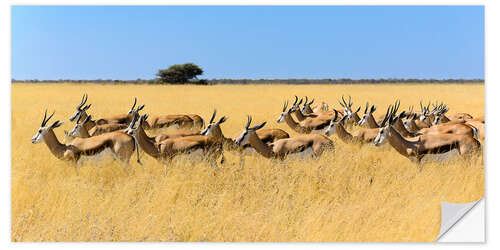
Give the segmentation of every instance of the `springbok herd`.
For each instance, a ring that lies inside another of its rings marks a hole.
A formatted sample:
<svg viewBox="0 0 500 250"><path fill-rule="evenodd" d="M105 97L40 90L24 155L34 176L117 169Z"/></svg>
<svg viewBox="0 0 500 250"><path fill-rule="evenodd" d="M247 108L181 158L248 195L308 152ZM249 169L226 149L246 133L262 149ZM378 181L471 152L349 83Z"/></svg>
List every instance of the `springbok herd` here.
<svg viewBox="0 0 500 250"><path fill-rule="evenodd" d="M389 106L383 116L374 116L377 106L366 103L362 116L357 115L362 107L352 110L353 103L350 96L347 100L342 96L341 109L329 109L327 103L313 105L314 99L296 97L292 105L286 100L276 122L284 122L293 130L302 135L291 137L286 131L277 128L263 129L265 122L252 126L252 117L249 116L241 134L237 138L231 139L224 136L220 125L228 119L224 116L217 120L215 109L206 127L204 120L197 114L147 116L138 114L144 109L144 105L137 106L136 98L128 113L93 120L87 112L92 104L86 104L88 95L84 94L74 113L68 120L75 123L72 130L65 133L67 138L73 138L69 144L60 143L53 130L63 124L59 120L47 125L54 113L47 117L46 110L40 127L32 139L32 143L45 142L51 152L59 159L77 163L82 156L94 156L106 149L110 150L115 158L127 165L135 150L140 164L139 147L147 154L163 163L169 163L176 155L187 155L192 159L198 158L209 163L216 168L220 157L220 164L224 162L224 151L238 151L242 157L245 150L252 148L259 154L267 158L284 159L291 155L318 157L325 151L334 152L334 142L327 137L336 134L343 142L361 144L372 143L377 146L387 142L402 155L419 163L426 154L440 154L455 150L464 157L481 153L481 145L478 139L484 140L484 116L475 118L466 113L457 113L447 117L448 107L444 104L435 103L431 110L430 103L426 106L420 102L420 112L414 111L412 106L409 110L398 113L400 105L399 100ZM177 128L153 137L148 135L147 131L167 127ZM350 134L345 127L353 128Z"/></svg>

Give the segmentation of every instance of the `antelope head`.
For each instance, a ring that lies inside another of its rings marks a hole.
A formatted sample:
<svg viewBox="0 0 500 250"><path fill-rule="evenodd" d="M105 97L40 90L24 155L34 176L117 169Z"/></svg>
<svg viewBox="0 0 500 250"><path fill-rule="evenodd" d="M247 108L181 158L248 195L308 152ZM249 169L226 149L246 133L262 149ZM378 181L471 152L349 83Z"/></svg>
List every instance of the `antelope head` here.
<svg viewBox="0 0 500 250"><path fill-rule="evenodd" d="M430 101L429 104L425 107L422 105L422 101L420 101L421 113L420 117L419 115L419 120L422 121L423 121L432 113L429 110L430 105Z"/></svg>
<svg viewBox="0 0 500 250"><path fill-rule="evenodd" d="M142 124L148 117L147 113L139 117L137 113L138 112L134 112L134 116L133 116L132 120L129 125L124 131L127 134L134 137L135 139L137 129L142 126Z"/></svg>
<svg viewBox="0 0 500 250"><path fill-rule="evenodd" d="M388 134L390 130L389 129L390 126L393 125L397 118L395 120L393 117L396 110L390 105L380 126L379 131L375 139L374 140L374 146L378 146L385 142L387 138Z"/></svg>
<svg viewBox="0 0 500 250"><path fill-rule="evenodd" d="M216 111L214 108L214 111L209 123L204 130L200 132L200 135L208 136L212 136L213 134L214 129L218 127L220 124L225 122L228 118L225 116L221 117L218 121L214 123L213 121L214 121L216 115Z"/></svg>
<svg viewBox="0 0 500 250"><path fill-rule="evenodd" d="M293 104L292 106L288 111L287 109L288 105L288 101L287 99L284 103L283 107L282 112L276 122L279 123L283 122L285 120L285 116L288 115L294 111L293 108Z"/></svg>
<svg viewBox="0 0 500 250"><path fill-rule="evenodd" d="M266 122L264 122L256 126L252 127L250 127L251 122L253 117L249 116L243 132L236 138L235 143L239 146L246 144L249 142L250 135L251 133L255 133L258 129L260 129L265 126Z"/></svg>
<svg viewBox="0 0 500 250"><path fill-rule="evenodd" d="M335 133L337 128L339 124L343 124L347 118L347 116L343 116L338 122L335 122L338 116L338 110L337 112L334 108L333 110L335 113L334 119L331 120L328 126L325 130L325 134L326 136L330 136L330 135Z"/></svg>
<svg viewBox="0 0 500 250"><path fill-rule="evenodd" d="M304 114L308 113L307 112L308 107L310 109L312 108L310 107L311 105L314 101L314 99L312 99L309 103L308 98L309 97L305 96L305 101L303 106L301 110L302 113Z"/></svg>
<svg viewBox="0 0 500 250"><path fill-rule="evenodd" d="M44 117L40 126L40 127L36 133L32 138L31 141L33 144L40 143L49 130L56 128L62 125L63 123L58 120L59 121L56 121L49 126L47 126L47 122L52 118L55 112L55 110L47 119L47 111L46 109Z"/></svg>
<svg viewBox="0 0 500 250"><path fill-rule="evenodd" d="M435 117L433 122L431 123L434 125L435 125L439 124L441 120L443 115L447 112L448 112L448 108L443 104L442 104L438 106L437 110L434 111Z"/></svg>
<svg viewBox="0 0 500 250"><path fill-rule="evenodd" d="M81 130L86 123L91 120L92 115L87 116L82 122L81 119L81 114L78 118L76 123L72 130L71 130L67 133L67 137L68 136L74 137L79 135Z"/></svg>
<svg viewBox="0 0 500 250"><path fill-rule="evenodd" d="M298 103L297 100L298 102L298 98L295 94L295 100L291 107L293 113L294 112L298 110L300 110L300 105L302 104L303 100L303 99L302 97Z"/></svg>
<svg viewBox="0 0 500 250"><path fill-rule="evenodd" d="M410 128L410 124L413 120L414 121L418 119L418 114L414 113L413 113L409 115L408 115L406 120L403 123L403 124L407 130L408 129Z"/></svg>
<svg viewBox="0 0 500 250"><path fill-rule="evenodd" d="M352 119L354 113L360 112L359 111L361 107L360 108L359 106L357 110L353 112L352 109L353 102L351 101L351 97L350 95L347 103L345 100L343 95L342 97L342 103L339 101L338 100L339 103L342 107L344 112L344 116L347 116L347 119L350 120Z"/></svg>
<svg viewBox="0 0 500 250"><path fill-rule="evenodd" d="M365 108L364 113L361 119L358 123L359 127L360 126L366 123L369 116L370 115L372 115L374 111L376 111L377 106L372 105L369 110L369 104L367 101Z"/></svg>
<svg viewBox="0 0 500 250"><path fill-rule="evenodd" d="M76 106L76 110L74 114L69 118L69 121L74 121L77 117L81 115L87 110L90 108L91 104L85 105L86 102L88 98L88 95L86 94L84 94L82 98L81 103Z"/></svg>

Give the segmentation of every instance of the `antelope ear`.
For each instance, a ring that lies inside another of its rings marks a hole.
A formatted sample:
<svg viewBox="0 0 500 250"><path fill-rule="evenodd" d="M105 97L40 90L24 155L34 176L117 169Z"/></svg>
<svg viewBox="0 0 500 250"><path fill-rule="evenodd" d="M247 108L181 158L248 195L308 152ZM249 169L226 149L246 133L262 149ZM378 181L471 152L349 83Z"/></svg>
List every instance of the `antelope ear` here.
<svg viewBox="0 0 500 250"><path fill-rule="evenodd" d="M84 121L81 123L84 124L91 120L92 116L90 115L88 115Z"/></svg>
<svg viewBox="0 0 500 250"><path fill-rule="evenodd" d="M91 106L93 104L89 104L85 106L85 107L81 110L84 111L88 110Z"/></svg>
<svg viewBox="0 0 500 250"><path fill-rule="evenodd" d="M253 131L260 129L265 126L265 124L268 122L264 122L260 124L251 128L248 129L251 130L255 130Z"/></svg>
<svg viewBox="0 0 500 250"><path fill-rule="evenodd" d="M371 110L372 113L376 111L377 107L377 105L372 105Z"/></svg>
<svg viewBox="0 0 500 250"><path fill-rule="evenodd" d="M50 128L55 128L60 127L63 123L64 125L64 122L60 122L59 120L57 121L55 121L51 126L50 124Z"/></svg>
<svg viewBox="0 0 500 250"><path fill-rule="evenodd" d="M357 110L354 112L352 113L356 113L359 112L361 107L359 106Z"/></svg>
<svg viewBox="0 0 500 250"><path fill-rule="evenodd" d="M221 118L220 119L218 122L218 124L225 123L223 122L227 121L228 118L225 116L224 116Z"/></svg>
<svg viewBox="0 0 500 250"><path fill-rule="evenodd" d="M136 111L139 111L143 109L145 105L143 104L139 106Z"/></svg>

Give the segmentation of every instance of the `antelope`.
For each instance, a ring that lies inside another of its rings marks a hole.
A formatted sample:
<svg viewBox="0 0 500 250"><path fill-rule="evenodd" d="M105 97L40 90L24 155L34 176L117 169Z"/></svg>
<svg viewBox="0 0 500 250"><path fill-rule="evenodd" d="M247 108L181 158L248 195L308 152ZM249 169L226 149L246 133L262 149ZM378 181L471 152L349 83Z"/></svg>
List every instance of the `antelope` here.
<svg viewBox="0 0 500 250"><path fill-rule="evenodd" d="M222 116L217 122L213 122L216 113L215 109L212 118L210 122L207 126L200 134L202 135L213 136L218 139L223 141L225 144L224 146L229 150L238 150L240 151L251 147L249 143L238 146L235 142L236 138L232 139L226 138L222 132L221 127L220 129L220 124L226 121L228 117ZM261 129L257 131L257 135L261 141L268 145L274 142L279 139L290 138L288 133L281 129Z"/></svg>
<svg viewBox="0 0 500 250"><path fill-rule="evenodd" d="M391 114L388 118L384 119L384 126L380 128L377 136L374 141L375 147L387 140L396 151L402 155L410 159L416 159L416 161L420 163L422 158L427 154L438 154L447 152L457 148L460 155L469 155L478 151L481 147L479 141L478 141L469 135L459 134L430 134L422 135L415 141L411 141L406 139L397 132L392 126L397 118L393 118Z"/></svg>
<svg viewBox="0 0 500 250"><path fill-rule="evenodd" d="M79 135L84 138L91 137L115 131L123 130L127 128L128 126L129 125L121 124L108 124L98 125L92 126L90 130L88 128L87 124L89 124L92 120L92 115L88 115L81 123L81 116L79 116L72 130L67 133L67 136L75 137L75 136Z"/></svg>
<svg viewBox="0 0 500 250"><path fill-rule="evenodd" d="M344 116L340 121L336 122L333 120L331 120L328 126L325 130L325 136L329 136L335 132L339 138L345 143L371 143L376 137L378 133L378 128L362 128L355 131L351 133L347 132L343 125L343 121L348 117ZM389 109L386 115L388 115Z"/></svg>
<svg viewBox="0 0 500 250"><path fill-rule="evenodd" d="M370 128L379 128L379 126L375 120L375 119L373 116L373 112L376 111L377 107L377 106L372 105L369 110L369 104L367 101L363 116L361 118L358 123L359 126L361 126L365 124L365 123L369 125L367 126Z"/></svg>
<svg viewBox="0 0 500 250"><path fill-rule="evenodd" d="M108 124L114 123L127 124L131 121L133 112L136 104L137 102L137 98L134 98L134 103L130 110L129 110L127 114L116 115L109 118L102 118L97 120L90 123L89 124L87 128L89 129L92 127L90 126ZM84 94L81 103L77 105L76 110L76 111L69 119L70 121L74 121L77 117L81 116L83 120L84 119L88 116L86 112L91 105L91 104L84 106L88 98L88 94Z"/></svg>
<svg viewBox="0 0 500 250"><path fill-rule="evenodd" d="M356 124L361 120L357 113L358 113L361 107L357 107L359 108L354 112L352 110L352 106L353 104L351 100L351 96L349 96L348 102L347 104L345 100L343 95L342 98L343 103L342 103L339 101L338 101L342 108L343 108L344 114L345 115L347 116L347 120L346 120L349 125L354 124Z"/></svg>
<svg viewBox="0 0 500 250"><path fill-rule="evenodd" d="M135 116L125 131L126 134L134 137L139 145L144 151L146 153L162 163L170 163L175 156L182 155L192 155L190 154L201 156L201 161L208 161L217 170L217 160L219 156L222 156L221 163L224 161L223 146L221 142L212 136L207 136L197 135L166 139L159 142L155 142L155 139L148 136L143 129L142 123L147 119L148 115L144 114L138 118ZM167 165L165 164L165 176L167 173Z"/></svg>
<svg viewBox="0 0 500 250"><path fill-rule="evenodd" d="M299 101L297 104L298 98L295 94L295 100L293 104L292 105L293 109L295 110L294 113L298 121L302 121L308 118L314 118L319 116L319 115L311 113L305 114L307 113L302 112L300 108L300 104L303 102L303 98L300 99L300 103ZM306 98L306 102L307 104L307 96ZM304 104L304 108L305 106L306 104Z"/></svg>
<svg viewBox="0 0 500 250"><path fill-rule="evenodd" d="M143 123L146 129L166 128L169 127L174 126L178 128L190 129L193 128L195 123L193 119L187 115L183 115L179 114L177 115L166 115L154 116L152 117L148 120Z"/></svg>
<svg viewBox="0 0 500 250"><path fill-rule="evenodd" d="M320 132L326 128L331 120L335 120L337 117L337 113L335 110L335 117L331 118L332 117L321 117L321 116L313 118L308 118L302 121L297 122L292 118L291 113L295 112L295 108L293 105L287 111L288 101L285 101L282 112L277 120L278 123L285 121L291 128L297 132L302 134L306 134Z"/></svg>
<svg viewBox="0 0 500 250"><path fill-rule="evenodd" d="M420 104L421 112L419 116L418 120L415 120L415 123L418 128L419 126L419 129L423 128L427 128L431 126L432 126L432 121L434 117L434 115L429 109L430 105L430 101L429 103L426 107L422 105L422 101L420 101Z"/></svg>
<svg viewBox="0 0 500 250"><path fill-rule="evenodd" d="M326 109L323 108L319 110L315 107L316 111L311 108L311 105L314 101L314 99L309 102L308 101L308 96L305 96L305 101L303 106L300 110L301 112L304 116L315 117L324 115L328 116L332 116L334 114L333 111L329 111L326 103L322 102L323 107L326 107Z"/></svg>
<svg viewBox="0 0 500 250"><path fill-rule="evenodd" d="M119 160L127 165L135 149L135 144L133 138L121 132L116 132L108 133L93 137L87 138L76 138L68 145L60 143L52 129L62 126L63 122L56 121L49 126L46 126L48 121L52 118L55 112L47 118L47 111L46 111L40 127L35 135L31 139L32 143L35 144L44 141L53 155L59 159L72 162L77 163L82 156L92 156L97 154L108 148L110 149L114 158ZM139 157L137 160L140 163Z"/></svg>
<svg viewBox="0 0 500 250"><path fill-rule="evenodd" d="M303 99L302 99L297 104L298 98L299 97L295 96L295 100L291 107L296 117L299 122L302 121L306 120L308 118L313 118L320 117L323 119L331 119L335 116L334 115L333 111L327 111L315 113L304 114L300 109L300 104L302 103ZM306 98L307 100L307 95Z"/></svg>
<svg viewBox="0 0 500 250"><path fill-rule="evenodd" d="M318 157L327 149L334 151L334 142L323 135L317 134L302 135L292 138L280 139L272 143L268 146L258 137L256 131L262 128L267 123L265 122L250 128L250 126L252 119L249 115L247 122L243 131L234 142L238 145L243 145L247 143L260 154L267 158L273 158L283 160L288 156L293 155L302 154L306 156L310 155L314 157Z"/></svg>

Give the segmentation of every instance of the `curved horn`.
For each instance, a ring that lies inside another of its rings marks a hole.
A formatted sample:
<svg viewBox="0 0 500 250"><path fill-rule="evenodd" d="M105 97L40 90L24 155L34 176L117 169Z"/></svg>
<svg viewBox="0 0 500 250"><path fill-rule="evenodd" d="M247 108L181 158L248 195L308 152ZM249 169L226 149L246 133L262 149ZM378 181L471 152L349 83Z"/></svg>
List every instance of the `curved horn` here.
<svg viewBox="0 0 500 250"><path fill-rule="evenodd" d="M245 127L247 129L248 129L251 123L252 119L253 118L249 115L247 115L247 123Z"/></svg>
<svg viewBox="0 0 500 250"><path fill-rule="evenodd" d="M285 100L283 108L283 111L281 112L285 112L287 108L288 104L288 100Z"/></svg>
<svg viewBox="0 0 500 250"><path fill-rule="evenodd" d="M353 104L351 100L351 96L349 94L349 98L348 105L350 108L352 105Z"/></svg>
<svg viewBox="0 0 500 250"><path fill-rule="evenodd" d="M366 114L368 110L369 104L370 103L366 102L365 111L364 109L364 114Z"/></svg>
<svg viewBox="0 0 500 250"><path fill-rule="evenodd" d="M344 106L344 107L348 107L348 106L345 100L343 95L342 94L342 99Z"/></svg>
<svg viewBox="0 0 500 250"><path fill-rule="evenodd" d="M308 104L308 96L305 96L305 101L304 105Z"/></svg>
<svg viewBox="0 0 500 250"><path fill-rule="evenodd" d="M134 102L132 107L131 110L134 110L135 107L137 102L137 99L138 98L134 97Z"/></svg>
<svg viewBox="0 0 500 250"><path fill-rule="evenodd" d="M298 106L300 106L302 103L303 102L303 98L302 97L297 105Z"/></svg>
<svg viewBox="0 0 500 250"><path fill-rule="evenodd" d="M400 106L400 101L398 98L396 102L395 101L394 109L392 113L395 114L398 110Z"/></svg>
<svg viewBox="0 0 500 250"><path fill-rule="evenodd" d="M44 117L41 123L41 127L43 127L45 124L45 122L47 114L47 108L45 111Z"/></svg>
<svg viewBox="0 0 500 250"><path fill-rule="evenodd" d="M380 127L383 127L386 123L389 117L388 115L391 111L392 113L392 105L389 105L388 109L387 110L383 120L381 124L380 123Z"/></svg>
<svg viewBox="0 0 500 250"><path fill-rule="evenodd" d="M86 103L87 99L88 94L87 96L86 92L82 97L81 103L77 105L77 109L79 109Z"/></svg>
<svg viewBox="0 0 500 250"><path fill-rule="evenodd" d="M298 98L295 94L295 100L292 106L295 106L297 104Z"/></svg>
<svg viewBox="0 0 500 250"><path fill-rule="evenodd" d="M216 109L214 109L214 111L209 122L209 124L213 123L213 121L216 115Z"/></svg>
<svg viewBox="0 0 500 250"><path fill-rule="evenodd" d="M52 118L55 113L55 111L46 119L45 120L47 110L46 109L43 125L41 126L45 126L48 121Z"/></svg>

